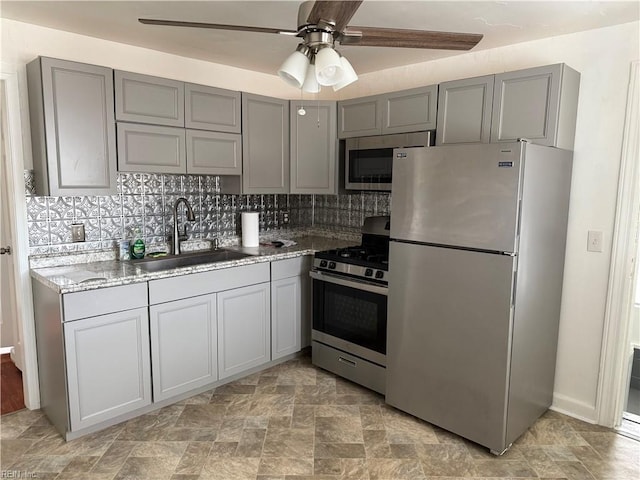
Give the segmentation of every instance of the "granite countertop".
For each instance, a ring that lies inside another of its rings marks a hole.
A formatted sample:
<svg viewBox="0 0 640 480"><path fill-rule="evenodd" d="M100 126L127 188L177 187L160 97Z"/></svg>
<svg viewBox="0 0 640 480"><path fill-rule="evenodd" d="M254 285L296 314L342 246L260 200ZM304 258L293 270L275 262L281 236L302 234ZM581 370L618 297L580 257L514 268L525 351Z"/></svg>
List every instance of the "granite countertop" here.
<svg viewBox="0 0 640 480"><path fill-rule="evenodd" d="M243 265L293 258L305 255L310 255L318 251L354 245L354 241L317 236L295 237L296 245L278 248L271 246L248 247L232 246L223 248L252 255L242 259L175 268L154 272L145 271L133 262L112 260L69 265L35 268L31 268L31 277L51 288L60 294L70 293L142 282L152 280L233 267Z"/></svg>

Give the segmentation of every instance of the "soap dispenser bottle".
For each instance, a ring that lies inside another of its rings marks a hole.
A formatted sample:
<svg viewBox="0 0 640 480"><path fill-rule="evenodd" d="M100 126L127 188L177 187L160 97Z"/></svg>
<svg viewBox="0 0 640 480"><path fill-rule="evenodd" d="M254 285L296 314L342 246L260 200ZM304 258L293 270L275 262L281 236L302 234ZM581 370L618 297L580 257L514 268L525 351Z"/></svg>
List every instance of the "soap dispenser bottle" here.
<svg viewBox="0 0 640 480"><path fill-rule="evenodd" d="M131 247L131 257L134 259L140 259L144 258L145 252L145 245L141 235L140 229L136 228L134 232L134 241Z"/></svg>

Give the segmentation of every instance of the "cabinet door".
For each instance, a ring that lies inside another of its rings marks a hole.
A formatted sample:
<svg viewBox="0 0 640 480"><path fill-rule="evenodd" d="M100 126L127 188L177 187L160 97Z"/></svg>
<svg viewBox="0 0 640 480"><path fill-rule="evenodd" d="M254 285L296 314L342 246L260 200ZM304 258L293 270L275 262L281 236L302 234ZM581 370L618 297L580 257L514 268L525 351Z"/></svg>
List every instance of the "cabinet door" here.
<svg viewBox="0 0 640 480"><path fill-rule="evenodd" d="M42 57L32 61L27 67L33 158L37 187L39 195L107 195L116 193L116 152L112 70L108 68Z"/></svg>
<svg viewBox="0 0 640 480"><path fill-rule="evenodd" d="M272 330L271 334L272 360L300 351L301 345L302 309L301 311L302 289L300 276L297 276L284 279L273 281L271 286Z"/></svg>
<svg viewBox="0 0 640 480"><path fill-rule="evenodd" d="M153 383L153 395L154 401L164 400L208 384L217 380L217 347L216 298L215 294L211 294L150 306L150 317L151 350Z"/></svg>
<svg viewBox="0 0 640 480"><path fill-rule="evenodd" d="M187 173L194 174L223 175L242 175L242 138L240 134L212 132L197 130L186 130L186 165Z"/></svg>
<svg viewBox="0 0 640 480"><path fill-rule="evenodd" d="M552 65L496 75L494 92L491 142L511 142L523 137L537 144L572 149L575 132L579 83L579 74L563 64Z"/></svg>
<svg viewBox="0 0 640 480"><path fill-rule="evenodd" d="M439 87L436 141L436 145L476 143L489 143L492 101L493 93L494 75L441 83Z"/></svg>
<svg viewBox="0 0 640 480"><path fill-rule="evenodd" d="M243 135L243 194L265 194L288 193L289 189L289 174L290 164L289 141L289 101L274 98L242 93Z"/></svg>
<svg viewBox="0 0 640 480"><path fill-rule="evenodd" d="M163 78L116 70L114 73L115 83L116 120L169 126L184 127L184 83L177 81Z"/></svg>
<svg viewBox="0 0 640 480"><path fill-rule="evenodd" d="M218 354L219 378L222 379L270 361L271 356L270 345L271 338L270 331L270 282L259 284L221 292L217 294L218 340Z"/></svg>
<svg viewBox="0 0 640 480"><path fill-rule="evenodd" d="M403 133L436 129L436 120L438 85L432 85L430 86L417 88L383 95L383 109L382 134L388 134Z"/></svg>
<svg viewBox="0 0 640 480"><path fill-rule="evenodd" d="M299 102L293 102L290 110L291 140L291 184L290 193L311 194L337 194L336 143L336 102L329 101ZM306 115L299 115L298 111L303 105L306 111Z"/></svg>
<svg viewBox="0 0 640 480"><path fill-rule="evenodd" d="M149 125L133 124L118 122L117 126L118 146L118 171L129 172L139 172L181 174L186 174L185 130L180 128Z"/></svg>
<svg viewBox="0 0 640 480"><path fill-rule="evenodd" d="M122 312L64 323L64 334L71 431L75 431L110 419L145 406L151 404L151 385L148 314L146 307Z"/></svg>
<svg viewBox="0 0 640 480"><path fill-rule="evenodd" d="M241 92L187 83L185 87L185 127L189 128L241 134Z"/></svg>
<svg viewBox="0 0 640 480"><path fill-rule="evenodd" d="M382 132L382 96L370 96L338 102L338 138L345 138L378 135Z"/></svg>

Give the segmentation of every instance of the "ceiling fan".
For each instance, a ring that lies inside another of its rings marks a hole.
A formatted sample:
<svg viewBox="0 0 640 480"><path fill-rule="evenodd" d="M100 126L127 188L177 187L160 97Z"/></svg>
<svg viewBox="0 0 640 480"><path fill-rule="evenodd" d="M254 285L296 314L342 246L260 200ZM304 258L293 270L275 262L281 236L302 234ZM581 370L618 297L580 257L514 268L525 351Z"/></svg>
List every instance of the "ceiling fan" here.
<svg viewBox="0 0 640 480"><path fill-rule="evenodd" d="M189 27L277 34L300 37L302 41L294 53L287 58L278 71L281 78L291 85L306 92L317 93L321 86L332 86L335 91L355 81L358 77L348 60L335 50L335 42L344 45L393 47L432 49L471 50L484 36L480 34L476 34L374 27L346 26L363 1L326 1L318 0L304 2L299 6L297 31L272 28L182 21L176 20L138 19L142 24L168 26Z"/></svg>

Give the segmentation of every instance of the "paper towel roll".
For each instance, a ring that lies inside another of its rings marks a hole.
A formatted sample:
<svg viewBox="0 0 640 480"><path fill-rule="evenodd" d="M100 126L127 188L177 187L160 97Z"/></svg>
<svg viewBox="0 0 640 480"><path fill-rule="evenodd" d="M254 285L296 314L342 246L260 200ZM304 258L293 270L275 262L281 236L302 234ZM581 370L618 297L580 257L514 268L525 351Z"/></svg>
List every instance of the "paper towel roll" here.
<svg viewBox="0 0 640 480"><path fill-rule="evenodd" d="M255 212L243 212L241 215L242 243L243 247L257 247L259 244L259 213Z"/></svg>

